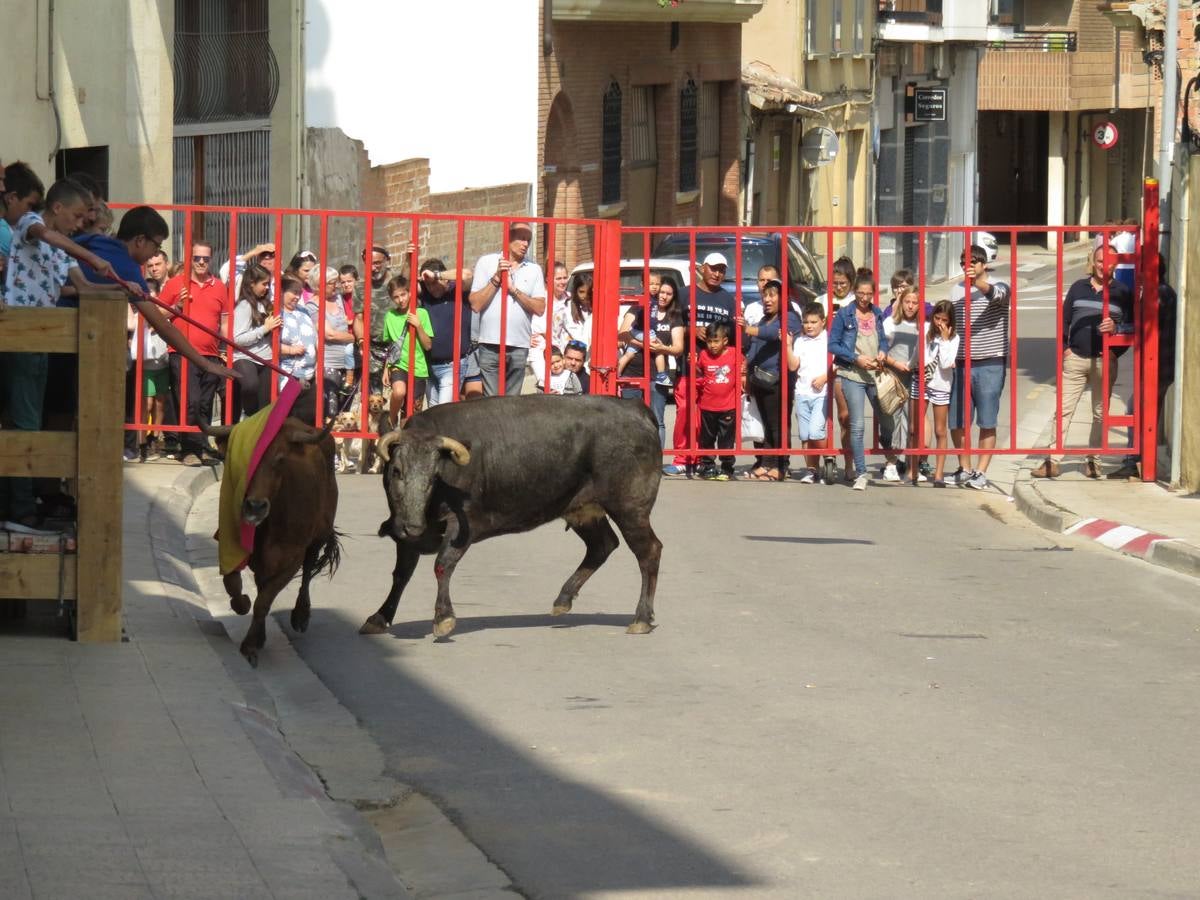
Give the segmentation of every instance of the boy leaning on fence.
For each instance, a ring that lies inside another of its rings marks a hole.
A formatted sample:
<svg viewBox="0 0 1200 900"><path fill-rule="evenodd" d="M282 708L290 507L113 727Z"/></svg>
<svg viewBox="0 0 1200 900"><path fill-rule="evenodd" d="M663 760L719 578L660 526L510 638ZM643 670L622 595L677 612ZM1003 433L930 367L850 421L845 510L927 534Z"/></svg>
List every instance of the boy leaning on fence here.
<svg viewBox="0 0 1200 900"><path fill-rule="evenodd" d="M43 184L27 165L15 162L5 169L5 219L12 231L10 250L5 272L5 303L10 307L55 308L62 288L69 281L77 286L86 285L77 263L72 258L92 263L98 270L112 273L109 265L64 235L77 230L88 208L84 196L76 186L63 180L55 184L46 195L43 216ZM39 431L42 427L49 359L47 352L5 353L3 369L5 423L16 430ZM0 516L24 526L39 525L32 478L8 478L0 480Z"/></svg>

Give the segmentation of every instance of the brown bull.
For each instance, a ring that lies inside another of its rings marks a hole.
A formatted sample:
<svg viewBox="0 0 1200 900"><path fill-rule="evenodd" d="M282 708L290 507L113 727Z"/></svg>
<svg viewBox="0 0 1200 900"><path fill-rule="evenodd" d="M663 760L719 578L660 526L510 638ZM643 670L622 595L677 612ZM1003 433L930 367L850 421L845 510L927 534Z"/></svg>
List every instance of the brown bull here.
<svg viewBox="0 0 1200 900"><path fill-rule="evenodd" d="M300 572L303 581L290 619L293 630L304 633L310 618L310 581L323 570L332 575L340 561L340 547L334 526L338 494L333 470L334 440L327 431L318 431L295 418L287 418L265 452L246 490L239 518L256 527L254 547L247 564L254 575L257 595L253 605L253 619L239 650L253 666L257 666L257 652L265 645L265 619L277 594ZM251 600L242 591L241 572L236 570L224 576L223 583L236 613L243 616L251 609ZM203 429L221 443L227 440L232 425Z"/></svg>

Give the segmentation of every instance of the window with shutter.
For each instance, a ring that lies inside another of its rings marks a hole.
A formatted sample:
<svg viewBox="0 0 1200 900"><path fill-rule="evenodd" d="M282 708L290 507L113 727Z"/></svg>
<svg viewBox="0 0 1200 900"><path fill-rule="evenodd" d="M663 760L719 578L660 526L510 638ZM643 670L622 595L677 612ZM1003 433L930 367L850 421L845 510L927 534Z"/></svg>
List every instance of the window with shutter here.
<svg viewBox="0 0 1200 900"><path fill-rule="evenodd" d="M602 123L601 204L613 204L619 202L621 193L622 123L622 94L619 85L613 80L603 96Z"/></svg>
<svg viewBox="0 0 1200 900"><path fill-rule="evenodd" d="M698 186L697 150L698 146L698 91L694 81L689 79L680 93L679 160L679 192L683 193L696 190Z"/></svg>

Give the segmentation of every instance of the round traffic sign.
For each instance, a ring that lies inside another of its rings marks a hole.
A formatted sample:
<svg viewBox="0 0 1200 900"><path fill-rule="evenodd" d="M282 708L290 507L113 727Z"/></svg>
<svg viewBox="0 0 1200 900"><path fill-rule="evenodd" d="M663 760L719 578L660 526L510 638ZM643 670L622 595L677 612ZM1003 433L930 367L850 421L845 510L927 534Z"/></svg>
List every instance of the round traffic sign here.
<svg viewBox="0 0 1200 900"><path fill-rule="evenodd" d="M1110 149L1117 144L1119 134L1116 125L1111 122L1103 122L1094 127L1092 134L1093 142L1100 148L1105 150Z"/></svg>

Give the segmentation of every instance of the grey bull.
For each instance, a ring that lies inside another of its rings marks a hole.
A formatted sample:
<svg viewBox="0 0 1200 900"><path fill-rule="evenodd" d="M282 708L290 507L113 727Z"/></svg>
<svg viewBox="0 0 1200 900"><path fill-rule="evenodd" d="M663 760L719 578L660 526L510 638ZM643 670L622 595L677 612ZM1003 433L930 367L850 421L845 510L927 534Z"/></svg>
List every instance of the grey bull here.
<svg viewBox="0 0 1200 900"><path fill-rule="evenodd" d="M653 604L662 546L649 523L661 479L661 457L656 420L646 407L631 400L597 396L530 395L488 399L433 407L407 420L401 428L381 438L377 450L386 461L383 478L390 514L378 531L395 540L396 556L391 589L381 607L360 627L361 634L379 634L389 629L402 593L422 554L436 554L437 595L432 632L443 638L457 625L448 587L455 567L471 544L494 536L527 531L561 517L586 545L584 559L562 587L551 608L554 616L569 612L581 587L619 545L611 519L638 560L642 576L641 594L628 633L647 634L654 625Z"/></svg>

